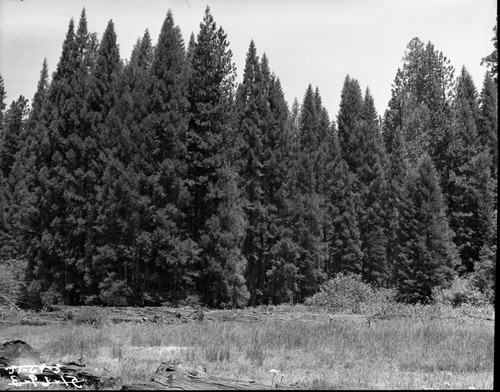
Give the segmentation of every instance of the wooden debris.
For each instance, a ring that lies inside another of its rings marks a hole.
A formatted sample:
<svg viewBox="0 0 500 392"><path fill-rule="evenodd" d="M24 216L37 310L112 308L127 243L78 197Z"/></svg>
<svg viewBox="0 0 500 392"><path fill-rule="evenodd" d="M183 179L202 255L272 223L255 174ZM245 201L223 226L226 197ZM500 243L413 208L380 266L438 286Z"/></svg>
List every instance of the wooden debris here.
<svg viewBox="0 0 500 392"><path fill-rule="evenodd" d="M5 368L14 365L18 365L26 363L33 364L37 364L42 363L39 353L34 350L30 345L21 340L15 340L11 341L8 341L0 345L0 375L5 375Z"/></svg>
<svg viewBox="0 0 500 392"><path fill-rule="evenodd" d="M318 323L367 323L369 318L371 322L396 319L412 318L412 315L384 314L363 315L357 314L342 314L303 312L294 312L273 308L252 308L233 310L213 310L188 307L176 308L162 307L121 307L71 306L60 305L37 312L20 312L17 316L13 315L0 320L0 325L10 326L18 324L35 326L44 325L71 324L91 324L97 327L107 323L129 323L142 324L146 323L167 324L195 323L204 322L235 322L248 323L269 321L281 322L294 321ZM469 316L463 319L478 321L494 321L494 317ZM434 316L427 319L450 319L457 320L456 317Z"/></svg>
<svg viewBox="0 0 500 392"><path fill-rule="evenodd" d="M481 320L490 321L495 321L495 318L493 318L485 316L465 315L468 317Z"/></svg>
<svg viewBox="0 0 500 392"><path fill-rule="evenodd" d="M0 294L0 300L1 300L7 304L9 308L14 309L18 311L20 311L20 309L13 301L9 299L6 295ZM1 306L1 301L0 304Z"/></svg>
<svg viewBox="0 0 500 392"><path fill-rule="evenodd" d="M122 390L165 390L169 389L178 390L267 390L271 389L271 384L264 384L258 383L252 380L246 380L213 376L207 374L201 370L184 368L178 361L168 361L161 364L152 378L150 382L130 385L123 385ZM297 390L301 389L299 385L280 383L279 389Z"/></svg>
<svg viewBox="0 0 500 392"><path fill-rule="evenodd" d="M28 344L20 339L3 343L0 347L0 376L10 378L16 387L31 384L29 385L59 384L79 388L84 386L91 387L95 389L108 388L112 388L116 383L114 379L106 374L106 372L92 371L85 369L85 366L74 362L50 365L46 365L38 353Z"/></svg>

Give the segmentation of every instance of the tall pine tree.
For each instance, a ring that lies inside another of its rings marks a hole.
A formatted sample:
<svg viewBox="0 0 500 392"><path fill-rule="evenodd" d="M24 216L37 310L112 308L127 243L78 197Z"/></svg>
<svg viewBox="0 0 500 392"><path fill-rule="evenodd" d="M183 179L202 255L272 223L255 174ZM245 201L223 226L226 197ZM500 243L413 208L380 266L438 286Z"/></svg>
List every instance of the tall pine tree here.
<svg viewBox="0 0 500 392"><path fill-rule="evenodd" d="M360 199L358 216L363 246L363 276L364 280L377 285L387 285L389 278L386 249L387 243L387 222L385 197L387 189L385 173L386 159L384 146L373 99L367 87L364 99L361 120L358 125L363 136L357 149L361 150L362 162L356 173L360 183Z"/></svg>
<svg viewBox="0 0 500 392"><path fill-rule="evenodd" d="M242 159L240 173L241 183L247 203L244 210L248 220L248 224L243 249L243 253L247 260L247 279L251 303L255 305L257 297L262 298L263 283L262 278L265 274L263 262L263 254L264 250L263 237L265 233L265 204L262 186L263 176L263 134L266 130L266 122L269 115L268 111L265 80L255 45L252 39L248 50L242 82L239 86L236 97L236 103L238 115L238 127L243 139L240 146Z"/></svg>
<svg viewBox="0 0 500 392"><path fill-rule="evenodd" d="M438 175L429 156L425 155L421 160L419 166L410 173L405 189L405 204L401 212L402 217L401 221L399 241L401 245L400 256L397 266L397 287L400 299L411 302L427 302L432 300L432 289L441 287L445 288L449 286L455 274L455 267L458 260L457 250L452 240L454 234L449 227L445 212L445 205L439 183Z"/></svg>
<svg viewBox="0 0 500 392"><path fill-rule="evenodd" d="M211 306L219 306L225 303L239 307L244 301L234 302L233 298L247 298L247 288L241 279L233 279L233 294L229 295L228 286L221 283L222 276L217 271L231 268L237 272L246 270L246 259L239 253L244 232L237 227L242 221L234 216L243 213L238 207L241 200L236 195L229 205L232 211L223 211L220 207L224 200L224 189L228 186L225 177L233 178L226 172L232 172L231 168L224 167L226 162L231 162L230 158L234 153L234 136L232 126L232 106L234 83L234 66L225 31L217 26L207 6L192 55L190 75L188 86L188 98L190 105L190 117L187 135L187 175L188 187L191 197L191 207L189 213L189 231L192 239L199 243L202 249L198 268L202 273L197 282L197 288L205 303ZM238 237L227 241L224 233L233 231ZM222 215L229 214L233 218L225 220ZM225 225L213 225L224 219ZM235 297L234 290L239 290L240 294ZM213 232L217 228L221 233Z"/></svg>

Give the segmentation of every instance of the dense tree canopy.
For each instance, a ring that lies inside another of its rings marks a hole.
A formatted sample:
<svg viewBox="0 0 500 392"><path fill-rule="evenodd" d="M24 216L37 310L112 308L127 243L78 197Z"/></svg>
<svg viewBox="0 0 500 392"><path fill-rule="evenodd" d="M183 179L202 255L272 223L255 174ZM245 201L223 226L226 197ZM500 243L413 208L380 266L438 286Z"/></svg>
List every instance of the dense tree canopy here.
<svg viewBox="0 0 500 392"><path fill-rule="evenodd" d="M498 154L498 116L496 35L493 52L483 59L488 69L479 92L465 66L456 79L449 60L429 42L411 39L395 77L387 110L381 120L368 87L363 95L360 82L347 74L340 95L340 105L333 121L317 87L307 86L301 103L296 99L289 108L278 76L272 72L267 54L259 55L255 41L250 42L239 84L227 36L207 7L198 31L186 44L170 10L166 14L155 44L148 30L137 40L129 59L121 59L114 22L110 20L101 38L88 30L85 9L76 25L71 18L56 68L51 77L45 59L32 103L22 96L8 104L4 83L0 74L0 260L27 266L20 305L38 307L54 304L150 305L191 303L220 308L302 301L316 293L323 281L348 272L373 285L394 288L404 302L432 301L435 289L448 287L458 275L467 275L478 289L492 296L495 288Z"/></svg>

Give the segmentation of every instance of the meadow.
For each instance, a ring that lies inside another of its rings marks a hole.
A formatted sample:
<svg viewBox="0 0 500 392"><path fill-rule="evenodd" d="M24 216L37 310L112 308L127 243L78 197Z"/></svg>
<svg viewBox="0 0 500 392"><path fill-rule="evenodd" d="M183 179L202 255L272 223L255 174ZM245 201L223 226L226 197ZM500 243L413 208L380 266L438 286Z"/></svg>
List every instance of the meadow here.
<svg viewBox="0 0 500 392"><path fill-rule="evenodd" d="M208 374L252 380L271 385L272 379L271 369L277 369L285 376L283 383L297 383L302 389L493 389L494 345L494 311L491 305L486 307L430 305L424 306L402 305L382 318L353 319L347 316L333 318L328 322L315 322L299 320L264 320L259 322L219 321L204 320L200 322L179 324L129 323L114 324L102 319L93 325L82 319L76 324L31 326L18 325L3 327L0 331L0 342L12 339L23 339L40 353L47 363L75 360L96 368L105 369L118 380L118 386L149 380L162 360L178 359L184 366L206 370ZM301 305L274 307L282 312L306 314L311 309ZM8 388L8 380L0 378L0 389Z"/></svg>

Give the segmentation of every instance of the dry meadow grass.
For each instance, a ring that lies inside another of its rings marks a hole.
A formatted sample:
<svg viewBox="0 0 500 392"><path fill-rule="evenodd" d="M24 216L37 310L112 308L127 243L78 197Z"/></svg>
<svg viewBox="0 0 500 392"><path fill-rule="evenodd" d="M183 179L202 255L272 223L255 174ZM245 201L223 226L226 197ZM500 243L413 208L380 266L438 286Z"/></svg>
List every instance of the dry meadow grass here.
<svg viewBox="0 0 500 392"><path fill-rule="evenodd" d="M278 369L283 372L287 383L297 383L307 389L493 389L494 322L467 317L463 311L455 317L427 317L417 312L414 316L376 320L370 324L349 318L336 318L327 324L302 321L269 321L245 323L235 321L219 322L205 321L198 323L170 325L146 324L112 324L104 322L99 325L17 326L4 327L0 332L0 342L11 339L22 339L40 352L47 364L80 359L90 367L105 368L123 385L148 380L162 360L178 359L187 367L203 367L210 374L254 380L271 385L270 369ZM0 381L0 389L6 389L8 381L4 379Z"/></svg>

